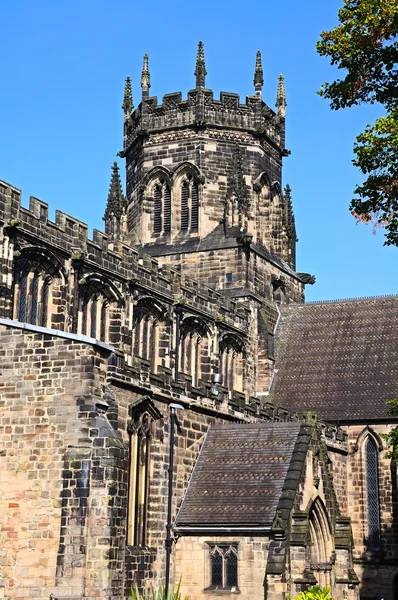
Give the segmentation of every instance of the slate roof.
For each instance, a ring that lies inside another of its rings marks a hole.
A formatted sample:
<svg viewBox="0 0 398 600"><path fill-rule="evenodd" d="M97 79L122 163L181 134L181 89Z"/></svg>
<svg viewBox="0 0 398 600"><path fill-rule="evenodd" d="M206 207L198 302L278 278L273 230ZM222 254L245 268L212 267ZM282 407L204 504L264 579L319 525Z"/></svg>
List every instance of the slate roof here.
<svg viewBox="0 0 398 600"><path fill-rule="evenodd" d="M184 526L207 527L227 526L232 527L267 527L272 525L283 489L287 492L289 503L294 495L290 491L297 488L310 439L309 427L296 422L260 422L256 423L224 424L213 425L209 430L199 456L175 524L176 529ZM294 471L289 471L291 464Z"/></svg>
<svg viewBox="0 0 398 600"><path fill-rule="evenodd" d="M387 400L398 398L398 296L393 296L289 306L283 306L281 319L276 334L276 374L270 396L274 403L295 411L316 411L321 419L337 422L366 421L372 419L385 419L388 415Z"/></svg>

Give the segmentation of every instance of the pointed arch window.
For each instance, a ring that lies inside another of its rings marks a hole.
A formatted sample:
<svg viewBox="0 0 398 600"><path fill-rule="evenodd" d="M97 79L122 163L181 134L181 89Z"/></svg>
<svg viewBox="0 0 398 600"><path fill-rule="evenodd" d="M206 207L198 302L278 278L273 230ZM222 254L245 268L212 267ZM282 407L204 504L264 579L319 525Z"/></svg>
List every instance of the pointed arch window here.
<svg viewBox="0 0 398 600"><path fill-rule="evenodd" d="M220 347L220 369L222 377L222 384L230 390L233 390L241 392L243 391L243 372L244 368L243 355L243 345L241 341L232 336L227 335L221 340Z"/></svg>
<svg viewBox="0 0 398 600"><path fill-rule="evenodd" d="M153 233L156 235L169 234L171 230L171 190L169 185L165 181L161 181L155 185L153 192Z"/></svg>
<svg viewBox="0 0 398 600"><path fill-rule="evenodd" d="M181 336L180 359L179 370L185 374L190 376L193 387L199 387L201 380L206 378L206 373L210 371L209 355L208 330L205 323L195 317L188 317L181 323Z"/></svg>
<svg viewBox="0 0 398 600"><path fill-rule="evenodd" d="M148 509L150 452L151 438L151 417L147 412L132 421L130 428L130 473L128 527L127 543L138 546L145 546L147 539L147 531Z"/></svg>
<svg viewBox="0 0 398 600"><path fill-rule="evenodd" d="M226 543L220 544L209 544L210 558L210 574L209 589L221 589L230 590L234 588L238 589L238 545L235 543L230 544Z"/></svg>
<svg viewBox="0 0 398 600"><path fill-rule="evenodd" d="M50 287L52 279L46 273L43 267L39 264L26 263L21 269L17 271L15 290L15 314L19 321L35 325L47 326L48 305L50 298Z"/></svg>
<svg viewBox="0 0 398 600"><path fill-rule="evenodd" d="M377 445L372 437L368 436L365 443L366 486L367 514L367 549L374 552L380 548L380 517L379 494L378 451Z"/></svg>
<svg viewBox="0 0 398 600"><path fill-rule="evenodd" d="M181 207L180 205L181 215L181 231L184 232L198 232L199 202L199 190L197 182L189 175L181 184L180 195Z"/></svg>
<svg viewBox="0 0 398 600"><path fill-rule="evenodd" d="M144 302L142 304L138 304L134 310L134 319L133 323L134 329L134 335L133 352L134 356L141 358L150 362L150 368L152 372L156 372L160 360L159 351L160 333L164 322L159 310L152 305Z"/></svg>
<svg viewBox="0 0 398 600"><path fill-rule="evenodd" d="M79 332L84 335L87 335L93 338L107 341L109 310L111 304L106 290L93 283L83 287L80 299L79 316Z"/></svg>

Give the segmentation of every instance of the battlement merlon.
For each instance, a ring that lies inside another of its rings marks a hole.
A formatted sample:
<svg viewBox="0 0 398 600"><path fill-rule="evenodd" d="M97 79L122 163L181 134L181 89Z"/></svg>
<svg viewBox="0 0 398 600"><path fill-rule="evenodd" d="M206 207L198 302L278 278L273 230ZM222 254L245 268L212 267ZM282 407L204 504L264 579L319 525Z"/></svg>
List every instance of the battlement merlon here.
<svg viewBox="0 0 398 600"><path fill-rule="evenodd" d="M136 140L145 135L171 130L190 128L221 128L248 132L255 136L263 136L282 155L289 154L285 147L285 117L271 109L262 99L255 96L247 96L245 104L241 104L238 94L227 92L221 92L219 101L214 99L212 90L206 89L195 89L188 92L187 100L183 100L181 92L167 94L163 96L162 104L158 105L157 97L144 98L137 108L124 123L124 148L120 154L123 158Z"/></svg>

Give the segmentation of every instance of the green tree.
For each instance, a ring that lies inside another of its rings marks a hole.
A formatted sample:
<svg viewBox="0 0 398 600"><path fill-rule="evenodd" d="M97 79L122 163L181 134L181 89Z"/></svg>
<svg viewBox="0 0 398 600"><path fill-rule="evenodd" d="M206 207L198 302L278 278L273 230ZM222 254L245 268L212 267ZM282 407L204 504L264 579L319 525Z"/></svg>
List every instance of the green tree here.
<svg viewBox="0 0 398 600"><path fill-rule="evenodd" d="M389 448L388 452L386 454L387 458L391 458L392 460L397 461L398 459L398 426L386 434L382 434L381 437L386 441ZM390 407L389 411L389 415L393 417L398 417L398 399L393 399L386 402Z"/></svg>
<svg viewBox="0 0 398 600"><path fill-rule="evenodd" d="M380 103L384 114L358 136L354 145L354 163L365 176L363 183L356 187L350 209L357 221L371 223L376 227L384 227L386 231L386 245L398 244L398 0L343 0L343 5L338 14L340 24L331 31L321 32L321 39L317 44L317 50L320 55L329 57L331 64L345 71L345 77L330 83L325 83L320 89L319 94L329 100L332 109L346 108L363 103Z"/></svg>
<svg viewBox="0 0 398 600"><path fill-rule="evenodd" d="M321 587L316 585L308 588L300 594L296 596L294 600L333 600L330 587L321 588Z"/></svg>

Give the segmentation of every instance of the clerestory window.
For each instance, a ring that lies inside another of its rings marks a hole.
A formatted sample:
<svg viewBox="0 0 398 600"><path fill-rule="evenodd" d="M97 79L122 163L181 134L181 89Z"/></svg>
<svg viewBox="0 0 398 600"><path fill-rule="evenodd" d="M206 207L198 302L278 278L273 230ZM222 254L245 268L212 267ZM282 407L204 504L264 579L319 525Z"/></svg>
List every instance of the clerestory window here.
<svg viewBox="0 0 398 600"><path fill-rule="evenodd" d="M46 274L39 266L33 271L26 267L21 270L17 275L16 292L16 315L19 321L29 323L33 325L47 326L49 294L51 282L51 277Z"/></svg>

